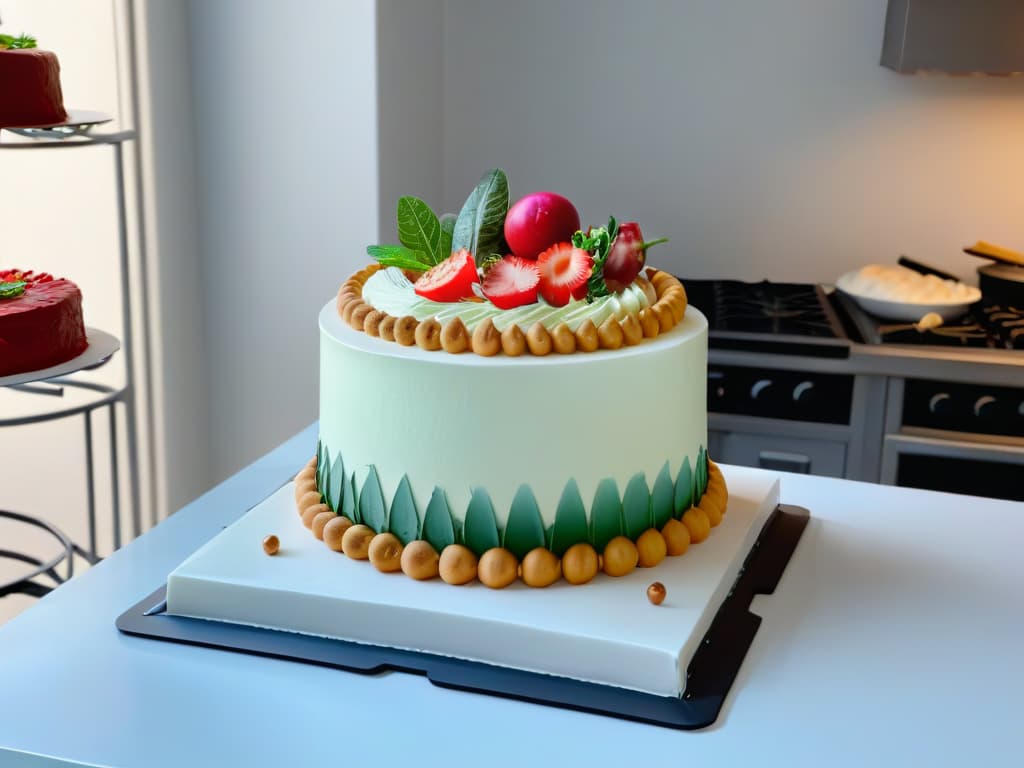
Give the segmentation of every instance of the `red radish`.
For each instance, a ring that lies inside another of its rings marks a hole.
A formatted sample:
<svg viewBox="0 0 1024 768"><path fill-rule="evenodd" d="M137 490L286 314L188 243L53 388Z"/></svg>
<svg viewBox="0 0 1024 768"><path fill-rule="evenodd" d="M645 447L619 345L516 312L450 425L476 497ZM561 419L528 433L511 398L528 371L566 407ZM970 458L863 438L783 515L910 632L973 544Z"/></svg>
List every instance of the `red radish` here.
<svg viewBox="0 0 1024 768"><path fill-rule="evenodd" d="M455 302L474 295L472 285L479 282L475 263L468 250L462 249L436 265L423 274L414 284L415 293L424 298L439 302Z"/></svg>
<svg viewBox="0 0 1024 768"><path fill-rule="evenodd" d="M540 253L555 243L569 241L580 226L579 214L571 202L562 196L552 192L534 192L520 199L508 210L504 225L505 239L514 255L524 258L536 259Z"/></svg>
<svg viewBox="0 0 1024 768"><path fill-rule="evenodd" d="M540 278L538 293L552 306L562 306L569 303L570 299L581 299L587 295L587 284L592 272L593 258L587 251L577 248L565 241L552 246L539 255L537 262Z"/></svg>
<svg viewBox="0 0 1024 768"><path fill-rule="evenodd" d="M624 222L619 226L616 238L612 244L604 264L602 272L607 287L614 292L621 292L631 285L639 274L645 263L647 247L667 241L667 237L645 243L638 222Z"/></svg>
<svg viewBox="0 0 1024 768"><path fill-rule="evenodd" d="M487 271L482 284L483 292L494 305L501 309L510 309L527 304L535 303L537 299L540 275L536 261L509 255L494 263Z"/></svg>

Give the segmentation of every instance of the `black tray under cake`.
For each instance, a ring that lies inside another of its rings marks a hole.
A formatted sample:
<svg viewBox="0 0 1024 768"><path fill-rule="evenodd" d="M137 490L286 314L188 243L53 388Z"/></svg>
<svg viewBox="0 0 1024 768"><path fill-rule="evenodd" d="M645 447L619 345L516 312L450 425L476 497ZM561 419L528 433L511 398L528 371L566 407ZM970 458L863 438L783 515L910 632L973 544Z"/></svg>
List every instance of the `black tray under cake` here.
<svg viewBox="0 0 1024 768"><path fill-rule="evenodd" d="M280 631L169 615L165 610L165 587L161 587L117 618L116 627L127 634L321 665L363 674L373 674L390 670L422 674L434 685L643 722L676 729L698 729L714 723L762 620L748 610L754 595L773 593L807 524L810 515L806 509L780 504L770 515L687 670L686 692L682 698L660 696L609 686L414 651L408 651Z"/></svg>

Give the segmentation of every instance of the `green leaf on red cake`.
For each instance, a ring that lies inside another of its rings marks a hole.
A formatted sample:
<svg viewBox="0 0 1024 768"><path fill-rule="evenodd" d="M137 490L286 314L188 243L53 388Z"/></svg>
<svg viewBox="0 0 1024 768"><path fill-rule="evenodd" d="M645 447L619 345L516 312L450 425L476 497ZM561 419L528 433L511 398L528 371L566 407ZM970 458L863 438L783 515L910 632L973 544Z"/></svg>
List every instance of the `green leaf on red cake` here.
<svg viewBox="0 0 1024 768"><path fill-rule="evenodd" d="M674 509L673 504L674 488L667 460L656 478L651 494L651 508L654 526L660 530L673 515Z"/></svg>
<svg viewBox="0 0 1024 768"><path fill-rule="evenodd" d="M397 226L399 239L403 246L413 251L418 251L426 255L432 265L440 262L449 256L449 252L442 253L440 247L442 233L439 219L429 206L421 199L411 196L399 197L397 211Z"/></svg>
<svg viewBox="0 0 1024 768"><path fill-rule="evenodd" d="M652 522L650 512L650 494L643 472L635 474L628 482L624 493L622 502L626 536L635 541L646 530L651 527Z"/></svg>
<svg viewBox="0 0 1024 768"><path fill-rule="evenodd" d="M389 513L388 529L405 545L418 538L420 527L419 517L415 502L407 476L403 475L396 490Z"/></svg>
<svg viewBox="0 0 1024 768"><path fill-rule="evenodd" d="M509 194L507 177L501 169L493 169L485 173L465 202L456 220L450 250L455 251L465 248L473 255L477 263L493 253L501 253L505 219L509 205Z"/></svg>
<svg viewBox="0 0 1024 768"><path fill-rule="evenodd" d="M486 490L478 487L474 489L466 512L463 530L465 545L478 556L490 549L500 547L500 539L492 501Z"/></svg>
<svg viewBox="0 0 1024 768"><path fill-rule="evenodd" d="M345 486L345 477L344 466L340 453L328 469L329 475L325 483L326 491L324 495L326 502L331 510L340 513Z"/></svg>
<svg viewBox="0 0 1024 768"><path fill-rule="evenodd" d="M444 491L439 487L435 487L424 515L420 538L429 542L439 554L446 547L455 543L455 533L448 502Z"/></svg>
<svg viewBox="0 0 1024 768"><path fill-rule="evenodd" d="M368 473L360 492L358 504L360 517L362 522L378 533L386 531L386 508L382 490L375 467L370 465Z"/></svg>
<svg viewBox="0 0 1024 768"><path fill-rule="evenodd" d="M694 495L694 474L692 470L689 457L687 455L684 459L676 479L674 497L674 509L675 517L680 518L693 505Z"/></svg>
<svg viewBox="0 0 1024 768"><path fill-rule="evenodd" d="M359 512L358 497L355 473L349 474L349 480L345 487L340 514L344 515L354 523L360 523L361 519Z"/></svg>
<svg viewBox="0 0 1024 768"><path fill-rule="evenodd" d="M570 479L564 488L556 510L555 520L551 532L551 538L549 547L557 556L561 557L567 549L577 543L588 541L588 527L585 507L575 479Z"/></svg>
<svg viewBox="0 0 1024 768"><path fill-rule="evenodd" d="M517 491L513 499L503 535L503 546L521 560L528 552L537 547L544 547L546 543L544 524L534 494L528 485L522 484Z"/></svg>
<svg viewBox="0 0 1024 768"><path fill-rule="evenodd" d="M4 282L0 281L0 299L16 298L24 293L27 285L26 281L12 281Z"/></svg>
<svg viewBox="0 0 1024 768"><path fill-rule="evenodd" d="M604 478L597 486L591 508L591 520L590 541L600 554L611 539L624 534L623 509L616 482L611 478Z"/></svg>

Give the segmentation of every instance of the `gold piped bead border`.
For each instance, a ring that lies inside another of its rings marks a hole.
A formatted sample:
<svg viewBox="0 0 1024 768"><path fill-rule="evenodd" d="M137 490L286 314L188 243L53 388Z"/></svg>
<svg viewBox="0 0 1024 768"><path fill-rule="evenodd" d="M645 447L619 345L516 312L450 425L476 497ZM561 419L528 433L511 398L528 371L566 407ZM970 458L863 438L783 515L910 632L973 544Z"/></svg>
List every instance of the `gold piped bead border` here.
<svg viewBox="0 0 1024 768"><path fill-rule="evenodd" d="M315 455L294 478L295 506L304 526L330 549L356 560L367 560L381 572L400 572L419 581L439 577L450 585L462 585L477 580L490 588L501 589L519 580L531 587L543 588L563 579L574 586L589 583L600 571L611 577L625 576L637 568L655 567L668 556L682 556L691 546L707 539L712 528L720 524L727 509L728 489L720 468L708 460L708 485L698 504L688 509L680 519L672 518L660 529L650 528L633 541L625 536L615 537L599 554L588 542L574 544L560 557L542 546L532 550L520 561L506 548L492 548L479 557L465 545L451 544L438 553L428 541L416 540L404 545L390 532L379 533L329 509L316 487L317 459Z"/></svg>
<svg viewBox="0 0 1024 768"><path fill-rule="evenodd" d="M588 318L574 332L564 322L550 330L538 322L526 329L514 324L499 333L490 317L478 324L471 334L459 317L443 324L434 319L419 321L412 316L394 317L376 309L362 299L362 289L369 277L384 267L379 264L372 264L357 272L340 287L336 300L337 313L353 329L384 340L429 351L444 351L454 355L468 351L481 356L492 356L502 353L508 356L586 353L601 349L612 350L635 345L669 331L683 319L687 306L687 295L681 282L669 273L652 268L647 269L645 278L638 278L638 282L651 300L649 306L621 320L610 316L598 327Z"/></svg>

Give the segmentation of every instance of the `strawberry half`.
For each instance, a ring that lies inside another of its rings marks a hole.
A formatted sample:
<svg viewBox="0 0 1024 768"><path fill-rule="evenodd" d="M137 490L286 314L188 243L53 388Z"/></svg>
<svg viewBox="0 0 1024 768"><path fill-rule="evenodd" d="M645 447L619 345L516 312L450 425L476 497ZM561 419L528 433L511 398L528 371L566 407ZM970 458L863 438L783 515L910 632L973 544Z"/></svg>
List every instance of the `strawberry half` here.
<svg viewBox="0 0 1024 768"><path fill-rule="evenodd" d="M587 295L587 283L592 274L593 258L587 251L574 247L570 243L564 242L553 245L538 256L537 263L540 276L539 293L552 306L562 306L568 304L571 299L581 299Z"/></svg>
<svg viewBox="0 0 1024 768"><path fill-rule="evenodd" d="M482 284L483 292L494 305L501 309L511 309L523 305L535 303L537 299L540 276L537 262L532 260L512 255L508 255L495 263L487 270Z"/></svg>
<svg viewBox="0 0 1024 768"><path fill-rule="evenodd" d="M415 293L424 298L439 302L455 302L474 295L472 285L479 282L475 263L468 250L462 249L436 265L423 274L414 284Z"/></svg>

